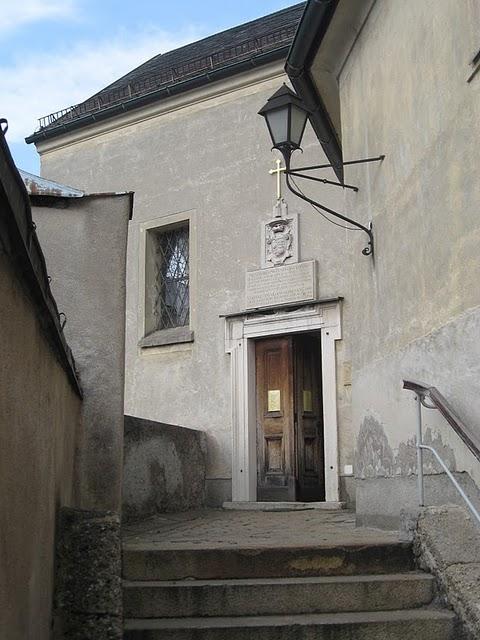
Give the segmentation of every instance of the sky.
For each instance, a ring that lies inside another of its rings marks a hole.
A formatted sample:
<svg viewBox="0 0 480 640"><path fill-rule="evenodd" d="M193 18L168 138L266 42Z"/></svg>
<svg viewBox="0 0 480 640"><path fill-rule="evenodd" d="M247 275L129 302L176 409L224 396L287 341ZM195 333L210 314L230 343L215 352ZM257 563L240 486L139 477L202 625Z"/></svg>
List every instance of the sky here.
<svg viewBox="0 0 480 640"><path fill-rule="evenodd" d="M214 0L137 0L133 1L117 0L0 0L2 15L0 22L0 117L7 118L9 125L7 140L18 167L33 173L39 174L39 160L34 145L26 145L24 139L38 127L38 118L80 102L153 56L228 28L295 4L295 0L244 0L237 2Z"/></svg>

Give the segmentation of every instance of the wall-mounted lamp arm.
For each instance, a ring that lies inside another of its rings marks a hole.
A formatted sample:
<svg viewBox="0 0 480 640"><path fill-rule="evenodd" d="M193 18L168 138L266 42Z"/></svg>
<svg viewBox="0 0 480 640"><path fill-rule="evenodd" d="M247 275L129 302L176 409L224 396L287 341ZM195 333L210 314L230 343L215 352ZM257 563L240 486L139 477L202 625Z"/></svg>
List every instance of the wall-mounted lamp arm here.
<svg viewBox="0 0 480 640"><path fill-rule="evenodd" d="M374 251L374 239L372 229L365 226L321 204L311 199L292 186L290 178L292 172L289 168L289 162L287 162L287 170L285 171L286 183L289 189L293 194L317 208L322 210L329 214L350 224L365 232L369 236L369 241L366 247L362 251L363 255L373 255Z"/></svg>
<svg viewBox="0 0 480 640"><path fill-rule="evenodd" d="M336 181L332 181L327 179L306 175L301 173L296 169L292 169L288 171L289 175L306 179L326 184L337 186L344 188L350 189L358 193L358 187Z"/></svg>
<svg viewBox="0 0 480 640"><path fill-rule="evenodd" d="M384 154L374 157L360 159L342 162L340 166L346 166L350 165L363 164L374 162L381 162L385 159L385 155ZM314 165L294 168L292 171L300 171L315 170L320 169L333 168L338 165L329 164Z"/></svg>

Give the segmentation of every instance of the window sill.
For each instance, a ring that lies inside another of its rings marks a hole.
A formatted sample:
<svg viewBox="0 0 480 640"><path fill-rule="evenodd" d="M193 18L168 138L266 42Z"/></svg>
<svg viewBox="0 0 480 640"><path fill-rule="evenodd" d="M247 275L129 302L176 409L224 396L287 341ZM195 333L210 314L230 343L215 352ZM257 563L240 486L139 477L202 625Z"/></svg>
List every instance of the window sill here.
<svg viewBox="0 0 480 640"><path fill-rule="evenodd" d="M146 336L139 341L139 345L141 348L145 348L192 342L194 341L194 332L188 327L175 327L175 328L156 331Z"/></svg>

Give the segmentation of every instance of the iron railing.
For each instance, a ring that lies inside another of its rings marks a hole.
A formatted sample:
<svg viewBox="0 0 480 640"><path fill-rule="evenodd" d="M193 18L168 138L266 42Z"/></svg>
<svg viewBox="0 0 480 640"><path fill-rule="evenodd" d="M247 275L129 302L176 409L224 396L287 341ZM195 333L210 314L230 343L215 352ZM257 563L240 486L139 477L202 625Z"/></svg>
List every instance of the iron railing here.
<svg viewBox="0 0 480 640"><path fill-rule="evenodd" d="M403 380L403 388L412 391L416 394L417 410L416 448L417 452L417 475L419 502L419 506L425 506L424 474L423 469L423 451L430 451L438 462L464 501L479 524L480 524L480 514L436 450L423 442L422 415L422 407L438 410L466 445L473 455L480 461L480 440L460 419L440 392L434 387L408 380Z"/></svg>

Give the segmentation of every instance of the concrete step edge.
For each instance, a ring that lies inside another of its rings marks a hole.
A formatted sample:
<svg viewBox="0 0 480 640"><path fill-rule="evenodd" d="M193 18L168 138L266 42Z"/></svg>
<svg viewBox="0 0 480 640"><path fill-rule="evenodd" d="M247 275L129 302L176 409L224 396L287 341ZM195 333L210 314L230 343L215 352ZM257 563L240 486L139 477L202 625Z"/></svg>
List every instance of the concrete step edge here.
<svg viewBox="0 0 480 640"><path fill-rule="evenodd" d="M132 580L124 579L122 583L124 588L132 589L153 588L189 588L216 587L221 588L225 586L236 587L284 585L310 585L314 584L327 585L367 583L404 582L414 583L423 582L433 583L434 579L433 575L421 572L410 571L412 572L385 574L370 574L304 577L254 578L209 579L210 580L196 579L170 580Z"/></svg>
<svg viewBox="0 0 480 640"><path fill-rule="evenodd" d="M411 622L429 622L436 621L453 622L456 617L452 611L429 608L427 609L416 609L370 612L358 612L306 614L263 616L247 616L200 618L129 619L125 620L125 630L172 629L191 629L238 628L306 626L319 626L326 625L337 626L357 624L377 624Z"/></svg>
<svg viewBox="0 0 480 640"><path fill-rule="evenodd" d="M412 549L412 542L404 540L379 539L370 541L339 541L334 544L330 542L305 546L283 545L261 546L253 544L234 545L205 544L205 546L177 544L167 542L163 545L159 542L143 543L124 541L122 547L124 552L133 553L156 553L160 554L167 553L194 553L198 554L215 552L220 553L248 553L253 554L265 552L328 552L345 550L360 551L377 548L391 548Z"/></svg>
<svg viewBox="0 0 480 640"><path fill-rule="evenodd" d="M209 579L295 577L329 575L380 574L403 573L414 569L414 561L411 542L389 541L384 543L342 544L319 546L273 548L269 547L203 548L186 549L170 548L160 548L156 545L142 548L124 547L123 558L123 578L131 580L180 580L189 578L205 580Z"/></svg>
<svg viewBox="0 0 480 640"><path fill-rule="evenodd" d="M224 510L247 511L280 512L313 510L330 511L337 511L346 509L346 502L245 502L225 501L222 506Z"/></svg>

